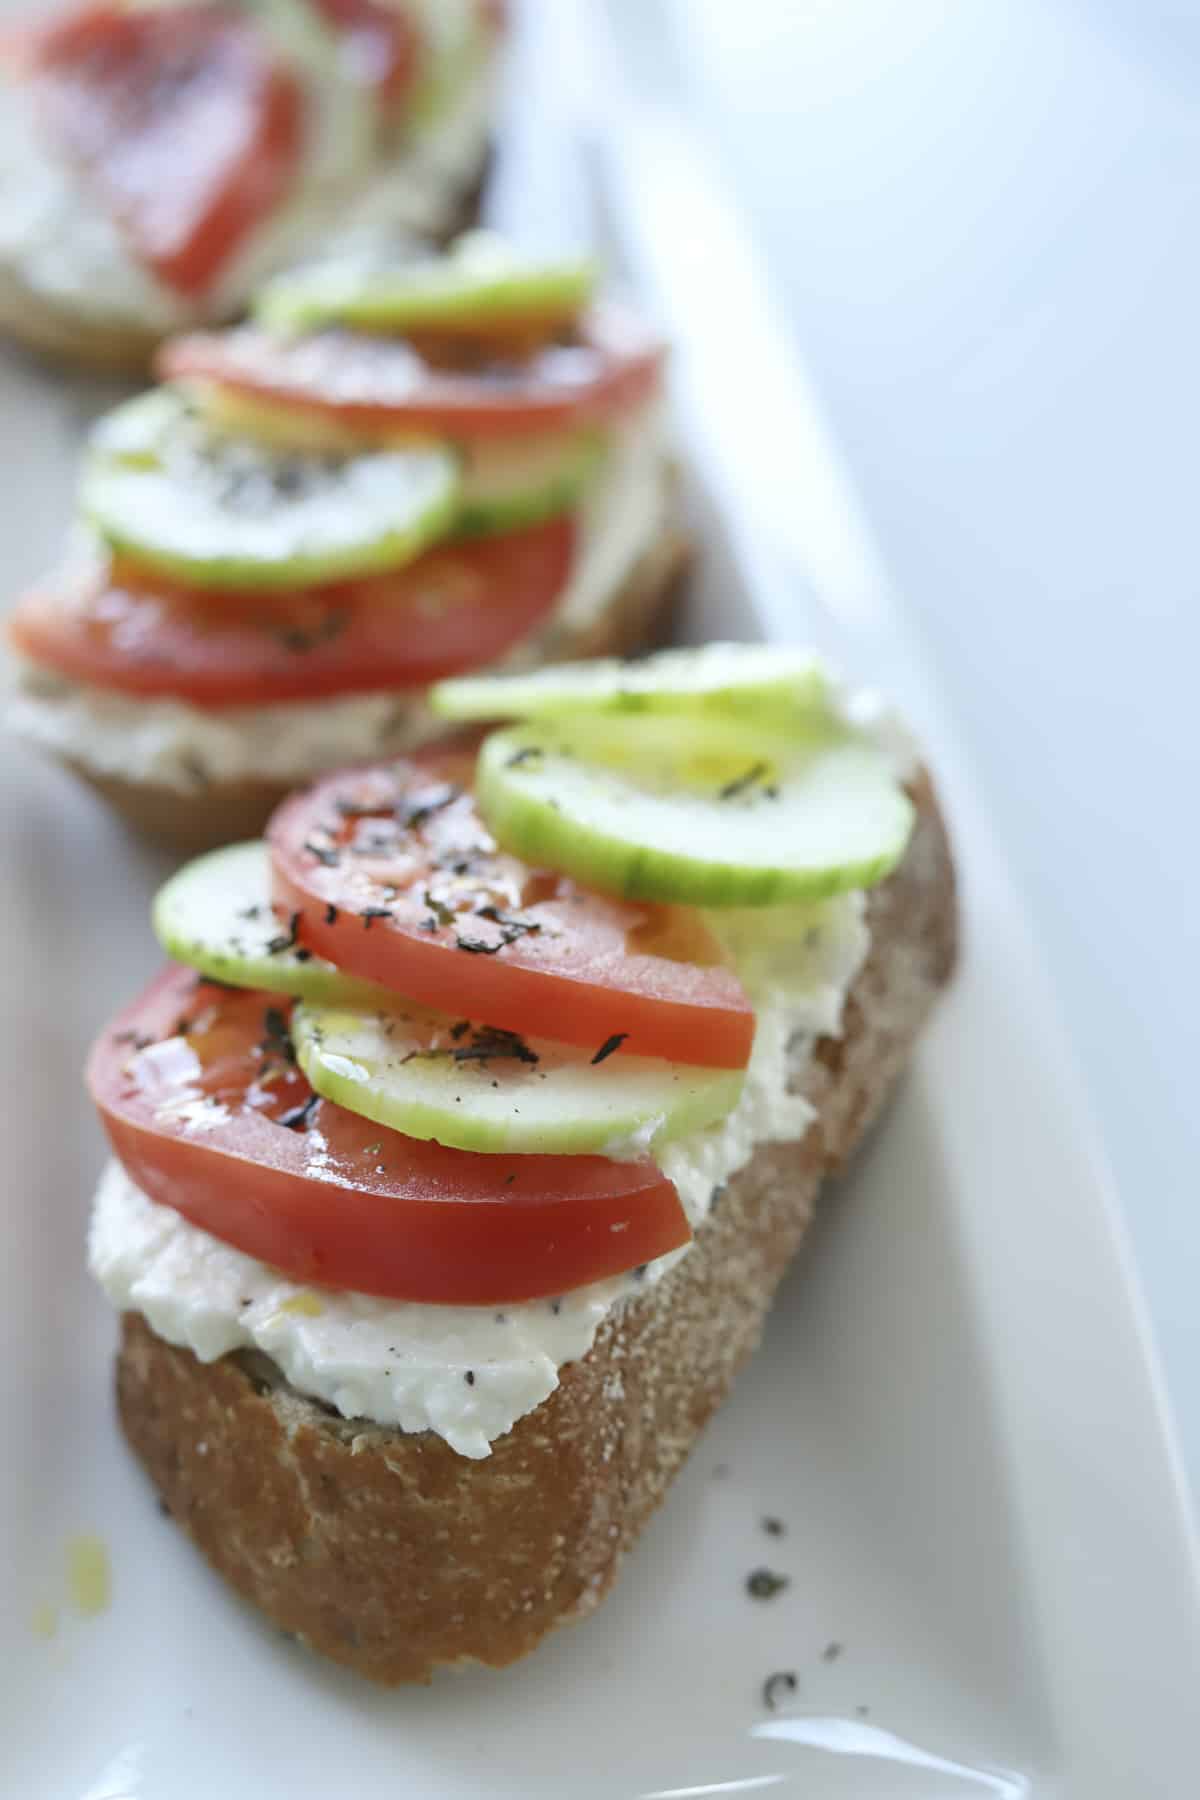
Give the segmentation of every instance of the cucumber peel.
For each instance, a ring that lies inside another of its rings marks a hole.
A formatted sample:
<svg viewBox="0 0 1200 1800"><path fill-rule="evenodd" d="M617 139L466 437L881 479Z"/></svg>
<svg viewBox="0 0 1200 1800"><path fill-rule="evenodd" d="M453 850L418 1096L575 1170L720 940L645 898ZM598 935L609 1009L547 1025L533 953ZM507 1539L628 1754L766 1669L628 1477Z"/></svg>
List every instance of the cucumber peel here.
<svg viewBox="0 0 1200 1800"><path fill-rule="evenodd" d="M769 731L709 716L645 714L633 733L618 715L545 719L492 733L482 745L476 774L480 813L501 845L534 866L549 866L591 887L627 898L710 906L756 906L822 897L871 885L886 876L905 851L914 811L881 752L843 727L814 720L807 730Z"/></svg>
<svg viewBox="0 0 1200 1800"><path fill-rule="evenodd" d="M531 1039L421 1011L407 1011L394 999L386 1009L300 1006L290 1022L298 1060L312 1087L328 1100L408 1136L482 1153L561 1154L647 1154L666 1142L718 1121L738 1103L745 1072L686 1067L655 1059L611 1053L598 1062L589 1052L541 1038Z"/></svg>
<svg viewBox="0 0 1200 1800"><path fill-rule="evenodd" d="M606 659L555 666L515 675L466 677L439 682L430 692L430 707L438 716L455 721L568 718L583 714L671 713L717 715L783 726L828 715L828 682L820 662L810 651L758 644L714 643L699 649L667 650L637 661Z"/></svg>
<svg viewBox="0 0 1200 1800"><path fill-rule="evenodd" d="M126 403L96 428L85 467L81 495L83 511L103 539L141 564L204 589L289 589L390 570L414 558L452 525L457 502L458 464L448 448L381 449L340 456L299 453L277 454L254 443L211 431L178 392L163 390Z"/></svg>
<svg viewBox="0 0 1200 1800"><path fill-rule="evenodd" d="M528 322L570 323L588 305L597 284L597 266L583 257L540 261L524 258L494 234L482 231L467 233L443 256L383 262L375 258L349 257L313 264L273 278L260 289L253 306L254 318L271 331L301 332L335 324L382 332L428 331L473 333L520 326Z"/></svg>
<svg viewBox="0 0 1200 1800"><path fill-rule="evenodd" d="M169 957L219 982L334 1005L379 1004L393 998L374 984L342 973L331 963L294 943L294 932L271 911L268 850L261 839L213 851L186 864L158 892L152 906L152 928Z"/></svg>
<svg viewBox="0 0 1200 1800"><path fill-rule="evenodd" d="M604 460L605 440L601 433L589 430L552 438L465 446L455 534L462 536L477 536L529 527L574 508L598 473Z"/></svg>

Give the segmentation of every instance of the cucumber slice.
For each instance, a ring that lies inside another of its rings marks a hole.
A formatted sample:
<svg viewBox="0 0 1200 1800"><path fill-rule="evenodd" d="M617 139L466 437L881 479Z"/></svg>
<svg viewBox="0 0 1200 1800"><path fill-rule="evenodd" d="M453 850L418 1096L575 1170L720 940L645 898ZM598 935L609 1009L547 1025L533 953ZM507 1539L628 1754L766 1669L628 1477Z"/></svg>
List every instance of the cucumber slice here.
<svg viewBox="0 0 1200 1800"><path fill-rule="evenodd" d="M433 447L371 451L339 456L298 453L276 454L254 443L212 431L178 393L166 389L128 402L102 423L93 436L82 485L82 509L105 541L143 564L202 588L265 589L291 588L388 570L411 560L452 524L458 489L457 461L447 449Z"/></svg>
<svg viewBox="0 0 1200 1800"><path fill-rule="evenodd" d="M530 526L573 508L600 471L606 445L601 434L589 431L556 438L465 446L456 530L460 536L478 536Z"/></svg>
<svg viewBox="0 0 1200 1800"><path fill-rule="evenodd" d="M552 867L589 886L627 897L713 906L757 905L823 896L876 883L900 860L911 829L912 808L881 753L844 730L815 724L809 732L768 732L708 717L647 715L633 732L618 718L547 720L492 733L481 747L476 800L498 842L531 864Z"/></svg>
<svg viewBox="0 0 1200 1800"><path fill-rule="evenodd" d="M299 1007L292 1017L292 1036L300 1065L316 1092L352 1111L410 1136L466 1150L490 1153L641 1153L721 1119L737 1103L745 1072L685 1067L654 1059L611 1054L598 1063L586 1052L545 1039L522 1039L493 1028L454 1023L444 1015L401 1011L394 1000L391 1009Z"/></svg>
<svg viewBox="0 0 1200 1800"><path fill-rule="evenodd" d="M466 677L439 682L430 692L430 708L441 718L460 721L573 717L581 713L672 713L725 715L780 726L827 716L828 679L818 659L806 650L758 644L714 643L698 649L667 650L634 662L606 659L562 665L516 675Z"/></svg>
<svg viewBox="0 0 1200 1800"><path fill-rule="evenodd" d="M211 852L185 865L157 892L152 909L152 927L170 958L229 985L291 995L326 1005L385 1004L384 991L367 981L344 975L331 963L294 944L291 932L271 910L268 850L260 839Z"/></svg>
<svg viewBox="0 0 1200 1800"><path fill-rule="evenodd" d="M291 271L266 283L255 298L253 315L270 329L297 333L339 323L367 330L393 333L409 331L472 332L518 327L528 322L570 323L588 304L596 287L597 267L591 259L575 258L539 262L524 258L495 234L481 231L466 234L442 257L381 261L375 257L346 257Z"/></svg>

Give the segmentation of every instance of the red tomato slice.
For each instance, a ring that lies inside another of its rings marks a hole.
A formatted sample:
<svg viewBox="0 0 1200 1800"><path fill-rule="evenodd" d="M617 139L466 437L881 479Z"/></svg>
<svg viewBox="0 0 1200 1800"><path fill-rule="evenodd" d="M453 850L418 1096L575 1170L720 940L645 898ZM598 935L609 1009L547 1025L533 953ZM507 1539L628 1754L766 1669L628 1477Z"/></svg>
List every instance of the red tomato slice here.
<svg viewBox="0 0 1200 1800"><path fill-rule="evenodd" d="M168 342L158 356L159 373L166 379L203 379L276 407L324 417L369 439L409 431L471 439L548 431L629 411L652 393L660 377L665 352L660 341L627 313L608 305L593 308L580 323L573 343L544 346L525 358L463 369L438 366L401 339L336 330L288 339L249 324L223 333L192 333Z"/></svg>
<svg viewBox="0 0 1200 1800"><path fill-rule="evenodd" d="M298 1280L415 1302L496 1305L546 1297L628 1270L687 1242L691 1233L674 1187L651 1162L618 1163L594 1156L479 1155L410 1139L316 1097L292 1060L287 1024L289 1002L267 994L224 989L185 969L171 967L105 1031L92 1050L86 1078L115 1152L137 1187L215 1236Z"/></svg>
<svg viewBox="0 0 1200 1800"><path fill-rule="evenodd" d="M294 179L302 146L304 103L291 73L275 61L266 35L222 6L198 4L142 12L113 4L95 4L46 29L39 42L36 81L45 122L62 152L87 175L138 255L163 281L189 297L204 293L258 222L278 207Z"/></svg>
<svg viewBox="0 0 1200 1800"><path fill-rule="evenodd" d="M71 592L30 594L17 606L9 622L9 638L18 651L76 681L147 697L174 697L208 708L292 701L414 687L495 660L531 633L552 612L570 573L576 527L567 517L533 527L433 550L397 572L295 593L282 600L250 595L194 593L148 574L112 566L104 576Z"/></svg>
<svg viewBox="0 0 1200 1800"><path fill-rule="evenodd" d="M410 91L419 66L420 36L412 16L393 5L380 4L380 0L317 0L318 10L341 37L350 71L355 79L378 95L386 108L398 105Z"/></svg>
<svg viewBox="0 0 1200 1800"><path fill-rule="evenodd" d="M698 913L688 908L633 904L582 891L564 877L533 869L496 849L472 798L473 753L444 749L324 779L285 802L268 826L276 910L294 920L300 941L350 972L364 975L417 1002L530 1035L542 1035L597 1050L616 1037L625 1051L699 1066L739 1068L749 1060L755 1016L742 987Z"/></svg>

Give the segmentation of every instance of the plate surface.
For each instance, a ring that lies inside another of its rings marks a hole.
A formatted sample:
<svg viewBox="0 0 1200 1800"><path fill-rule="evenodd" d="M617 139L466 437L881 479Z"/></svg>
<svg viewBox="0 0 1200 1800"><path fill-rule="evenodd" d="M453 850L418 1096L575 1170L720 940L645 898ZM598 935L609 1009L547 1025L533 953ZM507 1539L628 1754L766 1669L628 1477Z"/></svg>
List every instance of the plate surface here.
<svg viewBox="0 0 1200 1800"><path fill-rule="evenodd" d="M378 1694L306 1658L225 1593L158 1509L114 1432L108 1376L114 1325L82 1270L83 1223L102 1148L77 1086L87 1040L154 963L146 901L164 870L57 773L5 744L0 770L6 877L0 888L6 1030L0 1042L8 1194L0 1260L0 1400L7 1431L0 1471L0 1789L28 1800L324 1800L327 1795L654 1797L772 1791L819 1800L925 1800L988 1795L1046 1800L1155 1800L1189 1791L1200 1646L1197 1565L1136 1293L1094 1134L1017 898L902 615L887 592L798 368L703 149L671 113L622 97L624 76L563 0L563 107L602 87L608 107L592 170L635 279L661 306L678 341L678 409L698 473L694 509L709 551L690 622L695 633L812 638L904 700L932 748L964 866L968 940L963 970L887 1120L826 1207L811 1247L782 1290L766 1343L596 1617L504 1675L467 1674L414 1693ZM13 590L52 560L68 505L80 422L102 396L12 361L0 365L0 526ZM112 1563L111 1602L84 1618L70 1600L66 1558L78 1533L98 1534ZM770 1603L746 1595L747 1573L766 1564L791 1578ZM762 1689L773 1672L794 1673L797 1688L772 1712ZM745 352L733 379L722 349L734 314ZM703 262L726 269L720 289L696 279Z"/></svg>

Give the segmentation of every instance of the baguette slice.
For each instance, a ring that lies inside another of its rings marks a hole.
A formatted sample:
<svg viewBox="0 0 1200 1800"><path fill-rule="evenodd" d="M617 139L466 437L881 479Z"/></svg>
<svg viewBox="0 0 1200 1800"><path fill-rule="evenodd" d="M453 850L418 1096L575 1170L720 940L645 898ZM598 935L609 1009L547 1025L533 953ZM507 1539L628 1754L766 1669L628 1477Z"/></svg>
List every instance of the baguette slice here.
<svg viewBox="0 0 1200 1800"><path fill-rule="evenodd" d="M951 853L932 790L924 778L914 788L920 817L906 860L869 899L872 948L847 1000L843 1037L823 1040L803 1079L819 1114L801 1143L763 1146L729 1185L689 1253L660 1284L607 1317L588 1356L564 1370L559 1388L476 1463L457 1456L441 1438L343 1419L291 1389L276 1366L258 1353L238 1353L209 1365L157 1338L139 1315L125 1315L117 1368L118 1405L125 1432L169 1509L216 1568L282 1628L312 1648L383 1684L427 1681L438 1668L474 1661L502 1667L532 1650L553 1626L583 1618L599 1604L631 1545L758 1341L773 1294L807 1229L822 1178L846 1160L889 1095L956 955L956 905Z"/></svg>
<svg viewBox="0 0 1200 1800"><path fill-rule="evenodd" d="M59 760L100 795L136 834L187 855L260 835L271 814L298 782L256 777L211 783L186 792L165 784L133 780L97 771L80 758L64 757ZM563 622L549 626L541 642L541 661L567 661L604 656L630 656L667 642L692 555L689 541L677 526L671 523L645 553L599 615L582 627Z"/></svg>

